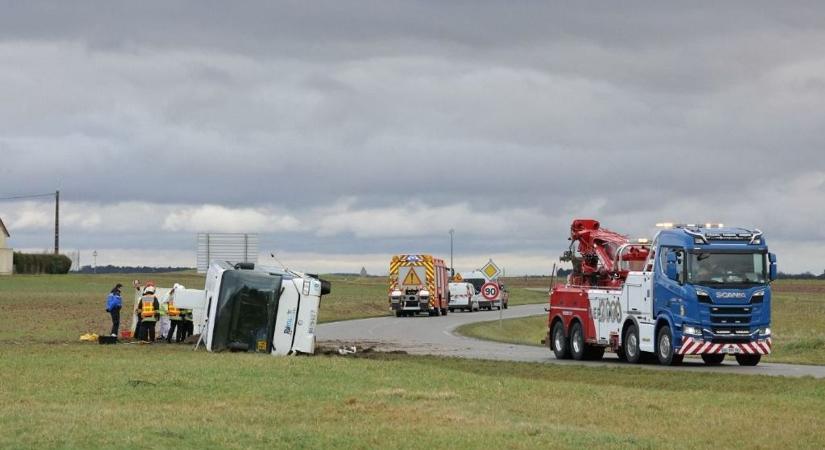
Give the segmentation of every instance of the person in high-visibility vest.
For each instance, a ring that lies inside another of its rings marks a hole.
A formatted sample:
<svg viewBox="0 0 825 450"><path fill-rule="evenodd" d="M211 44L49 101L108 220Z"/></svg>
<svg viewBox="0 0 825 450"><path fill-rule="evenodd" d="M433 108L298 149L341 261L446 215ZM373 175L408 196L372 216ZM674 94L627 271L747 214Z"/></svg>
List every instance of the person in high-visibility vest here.
<svg viewBox="0 0 825 450"><path fill-rule="evenodd" d="M162 304L163 312L166 314L170 320L170 327L166 337L166 342L171 344L172 337L177 329L177 333L176 342L182 342L183 326L183 318L181 314L181 310L177 308L174 302L174 297L175 291L178 285L175 285L169 295L166 301Z"/></svg>
<svg viewBox="0 0 825 450"><path fill-rule="evenodd" d="M160 306L157 298L155 295L155 289L154 285L148 285L144 288L143 295L139 303L136 311L141 319L141 339L145 341L155 342L155 329L156 323L159 317Z"/></svg>

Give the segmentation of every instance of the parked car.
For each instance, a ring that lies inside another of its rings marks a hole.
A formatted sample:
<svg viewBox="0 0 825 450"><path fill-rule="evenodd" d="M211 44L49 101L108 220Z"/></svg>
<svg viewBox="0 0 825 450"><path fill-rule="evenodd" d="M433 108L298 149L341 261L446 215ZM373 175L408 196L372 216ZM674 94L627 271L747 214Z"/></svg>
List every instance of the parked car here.
<svg viewBox="0 0 825 450"><path fill-rule="evenodd" d="M462 282L451 282L449 285L449 299L448 303L449 311L452 312L457 309L468 311L479 311L479 304L475 294L476 294L474 286L470 283Z"/></svg>

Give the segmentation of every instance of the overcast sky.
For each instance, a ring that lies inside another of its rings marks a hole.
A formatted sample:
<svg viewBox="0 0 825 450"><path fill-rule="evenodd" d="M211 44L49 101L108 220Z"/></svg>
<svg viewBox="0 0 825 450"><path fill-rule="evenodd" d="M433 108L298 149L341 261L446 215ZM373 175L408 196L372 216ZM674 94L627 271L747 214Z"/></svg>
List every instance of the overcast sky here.
<svg viewBox="0 0 825 450"><path fill-rule="evenodd" d="M783 271L824 271L825 263L825 5L820 2L574 2L444 1L280 2L15 2L2 0L0 10L0 196L61 191L62 249L78 249L89 264L92 250L99 251L98 264L193 265L196 231L259 232L262 254L274 249L290 267L312 271L359 271L385 274L391 254L419 251L449 257L449 228L455 228L456 269L471 270L493 257L511 273L547 274L566 244L572 218L597 217L605 227L636 237L653 235L656 221L714 221L763 229ZM53 205L47 200L0 201L0 216L11 231L14 248L38 250L52 248Z"/></svg>

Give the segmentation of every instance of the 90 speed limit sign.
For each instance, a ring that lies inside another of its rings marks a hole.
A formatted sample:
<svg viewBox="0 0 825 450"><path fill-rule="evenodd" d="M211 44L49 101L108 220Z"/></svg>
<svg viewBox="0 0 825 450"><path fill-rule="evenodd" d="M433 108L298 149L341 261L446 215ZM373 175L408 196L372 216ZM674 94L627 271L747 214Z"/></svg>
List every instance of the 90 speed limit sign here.
<svg viewBox="0 0 825 450"><path fill-rule="evenodd" d="M482 286L482 294L484 298L491 301L497 299L499 292L499 288L497 284L489 282Z"/></svg>

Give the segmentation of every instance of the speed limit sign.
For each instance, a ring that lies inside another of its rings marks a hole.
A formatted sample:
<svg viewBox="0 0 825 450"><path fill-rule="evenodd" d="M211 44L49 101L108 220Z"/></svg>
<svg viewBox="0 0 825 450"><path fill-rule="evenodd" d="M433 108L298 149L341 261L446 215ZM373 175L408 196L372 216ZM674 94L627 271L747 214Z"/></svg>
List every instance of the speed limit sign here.
<svg viewBox="0 0 825 450"><path fill-rule="evenodd" d="M499 288L496 283L488 282L482 286L482 294L484 298L491 301L497 299L499 292Z"/></svg>

